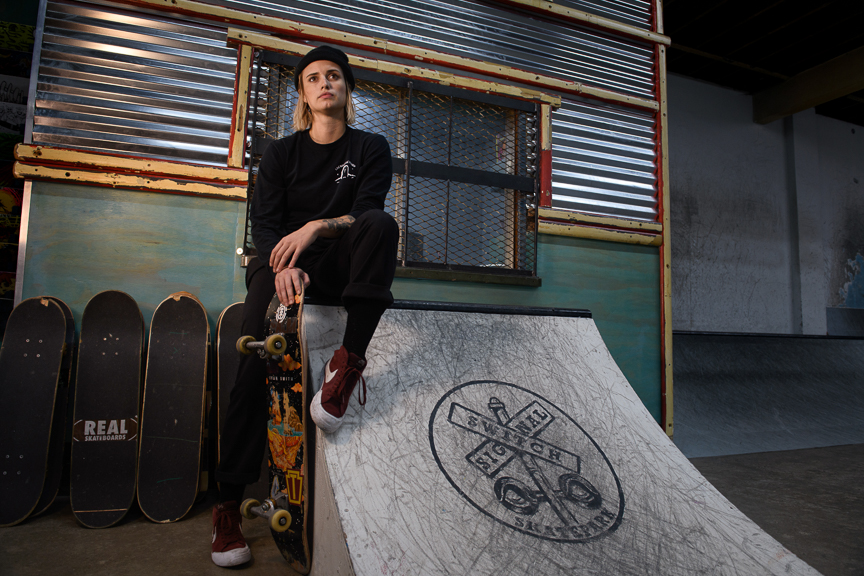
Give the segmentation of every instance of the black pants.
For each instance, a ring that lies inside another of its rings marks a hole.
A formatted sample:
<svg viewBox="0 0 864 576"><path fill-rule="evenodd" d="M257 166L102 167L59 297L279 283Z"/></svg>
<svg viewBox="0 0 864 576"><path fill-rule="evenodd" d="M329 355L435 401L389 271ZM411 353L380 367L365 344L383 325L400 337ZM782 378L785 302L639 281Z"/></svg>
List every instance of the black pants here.
<svg viewBox="0 0 864 576"><path fill-rule="evenodd" d="M319 239L300 256L297 266L309 274L311 282L306 294L341 300L350 309L370 301L379 306L389 306L393 300L390 289L395 273L399 228L391 216L380 210L370 210L360 215L344 235L336 239ZM248 484L257 482L267 440L268 398L265 363L255 354L241 357L236 382L231 392L221 442L221 459L216 474L216 481L233 484ZM248 265L246 273L247 294L243 311L242 334L255 336L258 341L264 338L264 316L275 292L275 277L267 263L254 259Z"/></svg>

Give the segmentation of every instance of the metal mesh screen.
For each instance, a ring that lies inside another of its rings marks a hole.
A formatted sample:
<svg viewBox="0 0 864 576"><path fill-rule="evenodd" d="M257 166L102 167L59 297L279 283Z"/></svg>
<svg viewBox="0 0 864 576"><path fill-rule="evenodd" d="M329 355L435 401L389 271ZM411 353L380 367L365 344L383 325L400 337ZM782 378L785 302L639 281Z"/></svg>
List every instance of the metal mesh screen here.
<svg viewBox="0 0 864 576"><path fill-rule="evenodd" d="M353 96L356 112L355 128L386 136L391 149L394 174L385 208L400 224L399 261L405 266L534 275L536 271L536 138L536 110L532 104L410 81L402 78L355 71L357 85ZM292 78L295 59L264 52L253 75L253 100L250 118L250 197L253 192L257 165L269 142L292 134L291 120L297 96ZM247 255L254 252L247 214Z"/></svg>

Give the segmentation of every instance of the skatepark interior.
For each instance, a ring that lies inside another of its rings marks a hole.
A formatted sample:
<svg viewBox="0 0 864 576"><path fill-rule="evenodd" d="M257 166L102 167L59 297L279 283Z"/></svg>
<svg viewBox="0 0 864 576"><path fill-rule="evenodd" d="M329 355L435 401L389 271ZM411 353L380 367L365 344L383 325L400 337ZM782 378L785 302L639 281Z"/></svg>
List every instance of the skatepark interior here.
<svg viewBox="0 0 864 576"><path fill-rule="evenodd" d="M793 0L707 3L664 0L665 35L673 39L668 47L655 37L623 35L624 41L651 47L645 58L659 66L660 52L669 72L655 75L636 117L658 119L651 133L669 166L651 166L664 176L653 192L666 201L649 231L574 216L554 205L540 215L536 271L542 286L482 284L473 276L398 276L393 293L400 300L588 310L611 356L654 421L671 436L683 463L690 462L736 509L804 562L826 576L864 576L864 255L864 92L836 95L835 76L860 78L861 66L841 59L864 49L858 28L864 9L856 0L822 3L805 15ZM28 179L20 245L0 270L2 324L16 301L45 294L69 303L79 330L82 310L92 295L107 289L123 290L136 298L148 328L154 308L171 292L188 291L202 299L213 331L220 310L244 298L243 270L234 252L243 243L245 203L182 189L187 173L176 172L164 191L148 183L105 180L117 165L83 168L58 156L62 171L52 180ZM210 561L211 510L217 496L213 482L182 520L165 525L148 521L136 504L117 526L93 531L78 524L70 508L68 464L58 497L46 512L0 531L0 576L52 574L224 574ZM228 27L277 34L242 19L246 8L233 0L176 0L186 7L178 14L152 0L49 0L56 27L83 8L204 22L214 30L213 50L225 50ZM24 96L8 103L14 90L0 91L0 103L19 115L22 141L34 35L41 0L0 6L0 52L27 59L0 75ZM251 574L291 574L263 520L243 523L254 561L231 570ZM557 32L561 15L526 11L524 0L449 0L433 4L469 6L523 23L537 18ZM267 14L284 20L305 18L340 31L343 6L321 14L310 0L277 0ZM566 103L551 125L563 126L587 104L617 105L614 87L598 95L549 90ZM363 15L350 33L408 43L416 28L399 31ZM796 79L797 108L755 121L766 104L782 100L771 90ZM229 125L235 64L244 55L232 43L227 84ZM204 5L233 6L225 22L206 18ZM344 51L371 61L384 55L347 42ZM463 68L466 75L527 87L512 79ZM372 380L366 413L374 413L383 395ZM403 501L418 502L426 497L420 484L402 494ZM555 160L552 192L566 194L556 184L566 162ZM21 213L24 184L11 203L7 212ZM383 574L418 574L408 566L393 566ZM212 179L220 190L239 187L236 181ZM552 131L552 154L568 145ZM419 59L392 56L400 66L418 65ZM562 0L558 4L589 10L581 0ZM23 164L44 168L33 151ZM249 491L259 497L267 491L262 480ZM609 240L610 232L626 232L630 240ZM453 72L447 65L427 62L431 70ZM118 158L145 153L118 148ZM645 561L645 574L665 574ZM380 4L379 0L352 0L352 5ZM487 543L468 541L462 544L483 550ZM841 71L824 76L828 61ZM68 129L94 119L87 114ZM657 242L635 243L640 234ZM449 44L430 45L447 53Z"/></svg>

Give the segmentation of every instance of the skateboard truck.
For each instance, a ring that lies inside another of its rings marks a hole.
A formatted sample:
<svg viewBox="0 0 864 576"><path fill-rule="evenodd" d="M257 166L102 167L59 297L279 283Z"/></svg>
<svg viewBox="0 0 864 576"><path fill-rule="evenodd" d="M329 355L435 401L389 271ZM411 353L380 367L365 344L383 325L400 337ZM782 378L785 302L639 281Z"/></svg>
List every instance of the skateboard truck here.
<svg viewBox="0 0 864 576"><path fill-rule="evenodd" d="M255 341L254 336L241 336L236 343L236 348L238 352L247 355L252 354L253 351L257 351L260 356L266 360L269 355L275 359L281 357L285 352L287 348L287 341L283 335L278 333L268 336L264 341Z"/></svg>
<svg viewBox="0 0 864 576"><path fill-rule="evenodd" d="M286 508L288 504L287 494L282 493L279 487L278 477L274 477L272 483L270 496L262 503L254 499L247 499L243 501L240 510L241 514L246 518L251 520L260 517L269 519L271 529L277 532L284 532L288 530L292 520L291 514Z"/></svg>

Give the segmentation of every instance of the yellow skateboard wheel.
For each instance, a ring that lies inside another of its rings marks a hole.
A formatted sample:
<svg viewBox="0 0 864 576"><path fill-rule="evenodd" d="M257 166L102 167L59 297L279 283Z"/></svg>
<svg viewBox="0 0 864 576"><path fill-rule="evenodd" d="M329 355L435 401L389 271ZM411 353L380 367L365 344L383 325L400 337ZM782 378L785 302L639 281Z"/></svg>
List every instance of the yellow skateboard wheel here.
<svg viewBox="0 0 864 576"><path fill-rule="evenodd" d="M270 520L270 527L277 532L283 532L287 531L291 523L292 516L287 510L281 509L274 513Z"/></svg>
<svg viewBox="0 0 864 576"><path fill-rule="evenodd" d="M273 355L285 354L287 350L287 340L280 334L273 334L266 339L264 344L265 350L268 354Z"/></svg>
<svg viewBox="0 0 864 576"><path fill-rule="evenodd" d="M239 338L236 343L236 347L237 351L243 354L247 355L252 354L252 350L247 347L248 343L253 342L255 337L247 335Z"/></svg>
<svg viewBox="0 0 864 576"><path fill-rule="evenodd" d="M260 506L260 502L254 499L250 499L243 500L240 510L241 515L246 518L250 520L256 518L256 515L252 512L252 508L255 507Z"/></svg>

